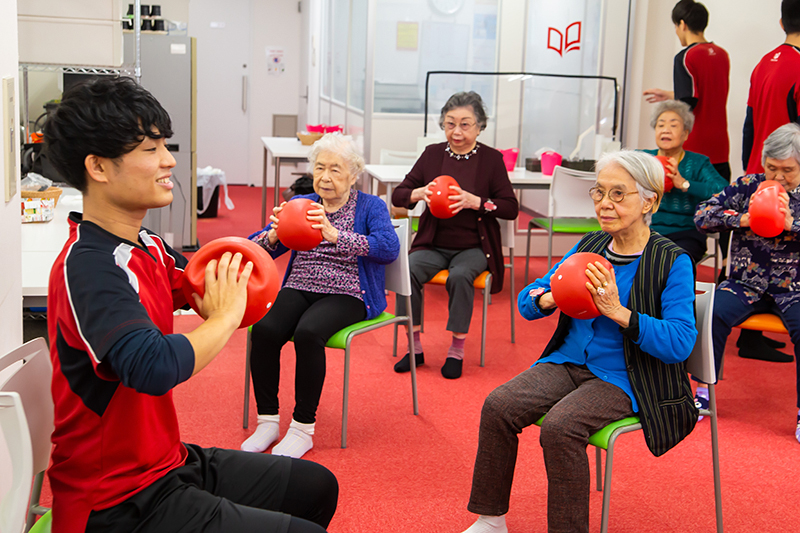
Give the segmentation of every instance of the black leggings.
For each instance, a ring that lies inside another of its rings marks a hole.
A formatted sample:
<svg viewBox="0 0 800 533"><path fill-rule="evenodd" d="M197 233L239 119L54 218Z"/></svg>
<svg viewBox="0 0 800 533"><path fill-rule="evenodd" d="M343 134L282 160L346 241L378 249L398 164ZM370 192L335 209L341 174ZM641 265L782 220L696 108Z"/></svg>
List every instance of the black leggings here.
<svg viewBox="0 0 800 533"><path fill-rule="evenodd" d="M335 476L324 467L313 462L278 456L212 448L205 449L188 443L186 464L171 471L145 489L111 508L91 512L86 528L89 533L145 533L170 533L186 531L201 531L205 533L250 532L281 533L324 533L336 510L338 499L338 483Z"/></svg>
<svg viewBox="0 0 800 533"><path fill-rule="evenodd" d="M294 336L296 356L294 421L307 424L314 423L326 373L325 345L330 337L340 330L366 318L365 303L352 296L337 294L322 294L285 288L279 292L272 309L264 318L253 326L251 337L251 370L258 415L277 415L279 410L278 396L280 373L280 356L282 347Z"/></svg>

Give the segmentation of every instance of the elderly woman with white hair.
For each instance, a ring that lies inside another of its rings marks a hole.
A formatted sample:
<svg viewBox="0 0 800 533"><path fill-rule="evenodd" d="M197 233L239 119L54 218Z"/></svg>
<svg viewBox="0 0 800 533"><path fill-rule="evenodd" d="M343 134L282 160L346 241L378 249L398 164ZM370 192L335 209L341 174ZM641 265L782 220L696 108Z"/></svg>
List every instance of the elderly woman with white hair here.
<svg viewBox="0 0 800 533"><path fill-rule="evenodd" d="M316 142L309 156L313 178L314 193L293 197L312 199L314 209L308 211L307 219L316 222L312 227L321 230L323 241L310 251L292 252L281 289L270 312L252 328L251 369L258 414L257 430L240 446L243 451L263 452L277 439L279 432L278 394L281 349L293 336L296 354L295 405L292 422L286 436L272 450L273 454L299 458L312 448L316 415L326 372L325 346L329 338L339 330L360 321L377 317L387 306L385 294L385 265L395 260L399 253L399 243L384 202L377 197L352 188L365 163L352 142L339 134L327 134ZM270 225L249 237L275 257L289 251L277 237L278 215L285 203L274 209Z"/></svg>
<svg viewBox="0 0 800 533"><path fill-rule="evenodd" d="M732 328L741 323L752 314L770 312L780 316L789 333L794 347L795 360L798 366L797 390L798 394L797 406L800 410L800 186L800 126L791 122L775 130L764 142L762 154L764 173L742 176L720 193L699 206L695 216L697 227L703 232L731 231L730 274L727 280L720 284L715 295L713 332L716 369L720 368L726 342ZM759 236L750 229L750 202L759 185L771 179L782 185L784 190L779 194L779 209L783 216L783 232L771 238ZM707 396L707 387L701 383L697 389L699 403ZM799 409L795 436L800 442L800 413Z"/></svg>
<svg viewBox="0 0 800 533"><path fill-rule="evenodd" d="M683 146L693 128L694 116L688 104L682 101L668 100L660 103L656 106L650 123L654 130L657 149L643 151L652 155L667 157L667 177L672 180L674 187L663 196L658 212L653 215L651 226L653 230L667 237L689 253L695 263L699 262L707 250L707 237L699 232L695 226L693 218L697 205L723 189L729 184L717 171L709 158L701 154L684 150Z"/></svg>
<svg viewBox="0 0 800 533"><path fill-rule="evenodd" d="M586 264L587 288L601 315L592 319L574 319L561 312L555 333L535 364L488 395L481 413L479 441L468 510L481 516L466 533L507 533L506 521L518 447L518 434L546 414L540 435L548 481L547 496L548 532L589 532L590 475L586 450L589 436L608 424L639 413L646 443L654 455L662 455L693 430L698 417L684 363L694 346L697 334L694 316L694 278L692 261L685 251L647 226L663 195L663 167L653 158L640 152L624 151L605 155L598 161L596 184L589 190L602 231L587 234L564 258L581 251L602 254L613 266L609 270L599 262ZM558 308L551 292L551 276L564 260L519 293L518 306L523 317L531 321L551 315Z"/></svg>

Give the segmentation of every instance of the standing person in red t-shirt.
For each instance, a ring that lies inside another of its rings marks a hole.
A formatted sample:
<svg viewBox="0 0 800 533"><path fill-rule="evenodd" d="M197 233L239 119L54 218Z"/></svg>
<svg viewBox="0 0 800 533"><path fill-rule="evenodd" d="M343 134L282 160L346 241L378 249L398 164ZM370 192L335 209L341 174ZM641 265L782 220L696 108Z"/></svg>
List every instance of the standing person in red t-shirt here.
<svg viewBox="0 0 800 533"><path fill-rule="evenodd" d="M785 42L764 56L752 72L747 112L743 132L742 162L747 174L763 173L761 152L764 141L771 133L784 124L791 122L800 123L798 119L798 104L800 104L800 0L782 0L780 25L786 34Z"/></svg>
<svg viewBox="0 0 800 533"><path fill-rule="evenodd" d="M731 172L729 162L729 142L726 107L729 90L730 61L727 52L717 45L706 40L704 33L710 15L704 5L693 0L681 0L673 7L672 18L676 33L684 49L675 56L673 78L674 92L655 88L644 91L648 102L653 103L671 99L681 100L689 104L695 117L694 127L684 145L686 150L707 156L721 176L730 182Z"/></svg>

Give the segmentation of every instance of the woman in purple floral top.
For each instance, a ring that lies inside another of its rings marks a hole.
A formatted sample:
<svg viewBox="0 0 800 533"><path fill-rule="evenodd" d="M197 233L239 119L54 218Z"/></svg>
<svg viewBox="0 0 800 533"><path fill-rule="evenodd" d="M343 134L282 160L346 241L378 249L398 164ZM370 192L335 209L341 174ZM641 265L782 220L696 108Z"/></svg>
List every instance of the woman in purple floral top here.
<svg viewBox="0 0 800 533"><path fill-rule="evenodd" d="M316 413L326 373L325 345L330 337L341 329L360 321L377 317L386 307L384 266L398 258L399 241L390 220L386 205L380 198L351 189L365 164L353 142L339 135L327 134L316 143L309 156L313 173L314 193L294 198L309 198L315 202L307 217L322 234L323 241L310 251L292 253L281 290L270 313L253 326L251 336L251 368L258 413L258 429L240 446L243 451L263 452L277 439L279 430L278 399L281 348L293 337L296 350L295 407L291 424L286 436L272 450L273 454L299 458L312 448ZM285 203L274 209L270 225L249 237L275 257L289 251L277 238L278 215Z"/></svg>
<svg viewBox="0 0 800 533"><path fill-rule="evenodd" d="M778 128L764 142L762 157L765 173L745 175L716 195L699 205L695 217L697 228L706 233L731 230L730 274L727 280L721 283L715 295L713 332L716 366L719 370L727 339L733 327L741 323L752 314L771 312L781 317L791 337L795 352L795 362L800 358L800 266L800 167L800 126L792 123ZM780 210L784 215L784 231L773 239L756 235L750 228L749 203L758 186L766 180L776 180L787 191L780 194ZM704 384L698 384L695 402L700 407L707 407L708 389ZM799 410L795 437L800 441L800 412ZM797 387L799 409L800 405L800 367L799 363Z"/></svg>

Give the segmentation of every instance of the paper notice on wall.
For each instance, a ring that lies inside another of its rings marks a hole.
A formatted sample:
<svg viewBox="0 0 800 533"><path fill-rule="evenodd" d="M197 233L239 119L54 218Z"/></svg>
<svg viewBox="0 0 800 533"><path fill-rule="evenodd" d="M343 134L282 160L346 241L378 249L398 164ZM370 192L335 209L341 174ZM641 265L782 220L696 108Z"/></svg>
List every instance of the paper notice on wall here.
<svg viewBox="0 0 800 533"><path fill-rule="evenodd" d="M281 47L265 46L265 52L267 59L267 69L269 75L279 75L285 72L284 53L284 49Z"/></svg>
<svg viewBox="0 0 800 533"><path fill-rule="evenodd" d="M396 50L405 50L416 51L418 47L419 24L416 22L397 22L396 45Z"/></svg>

